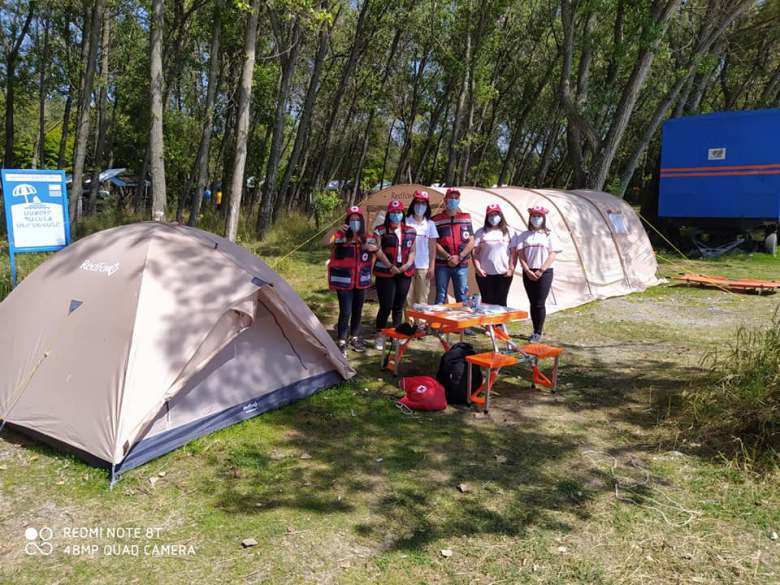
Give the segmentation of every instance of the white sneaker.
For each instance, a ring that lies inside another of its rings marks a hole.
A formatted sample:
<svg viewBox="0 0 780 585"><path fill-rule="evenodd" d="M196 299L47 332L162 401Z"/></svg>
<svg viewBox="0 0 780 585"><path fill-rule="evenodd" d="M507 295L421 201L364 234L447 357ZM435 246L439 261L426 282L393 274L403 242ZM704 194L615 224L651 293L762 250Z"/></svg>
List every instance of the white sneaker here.
<svg viewBox="0 0 780 585"><path fill-rule="evenodd" d="M385 335L380 333L376 335L375 342L375 348L379 351L383 351L385 347Z"/></svg>
<svg viewBox="0 0 780 585"><path fill-rule="evenodd" d="M337 342L338 348L341 353L346 357L347 357L347 345L346 340L339 339Z"/></svg>

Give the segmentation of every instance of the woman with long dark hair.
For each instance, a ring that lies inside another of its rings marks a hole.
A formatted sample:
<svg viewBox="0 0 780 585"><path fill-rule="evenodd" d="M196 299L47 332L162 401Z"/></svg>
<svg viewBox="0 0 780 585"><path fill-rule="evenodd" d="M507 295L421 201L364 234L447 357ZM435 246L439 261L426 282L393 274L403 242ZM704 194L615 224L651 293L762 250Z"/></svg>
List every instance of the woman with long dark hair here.
<svg viewBox="0 0 780 585"><path fill-rule="evenodd" d="M339 314L337 326L338 348L346 355L347 351L347 335L350 334L350 347L357 352L365 352L365 345L359 334L360 325L366 289L371 285L371 269L374 247L367 237L365 226L365 216L362 209L353 205L347 211L344 224L335 233L331 239L331 255L328 264L328 280L329 288L337 292L339 304Z"/></svg>
<svg viewBox="0 0 780 585"><path fill-rule="evenodd" d="M388 318L392 314L393 328L402 323L403 309L415 269L415 245L417 234L414 228L406 224L403 203L395 198L389 202L384 223L375 228L376 249L376 261L374 267L375 283L379 305L376 321L376 336L375 347L379 350L384 350L384 336L381 331L386 327Z"/></svg>
<svg viewBox="0 0 780 585"><path fill-rule="evenodd" d="M499 204L489 204L486 209L484 226L476 231L473 259L477 284L479 288L482 302L499 305L506 306L508 294L513 278L516 261L514 250L517 246L517 236L508 226Z"/></svg>
<svg viewBox="0 0 780 585"><path fill-rule="evenodd" d="M543 328L546 316L545 304L553 281L553 270L552 265L557 255L561 250L555 237L547 226L546 219L548 210L543 207L528 208L529 216L529 229L519 236L517 248L518 252L518 258L523 270L523 283L529 299L533 333L529 338L529 342L536 343L542 341Z"/></svg>

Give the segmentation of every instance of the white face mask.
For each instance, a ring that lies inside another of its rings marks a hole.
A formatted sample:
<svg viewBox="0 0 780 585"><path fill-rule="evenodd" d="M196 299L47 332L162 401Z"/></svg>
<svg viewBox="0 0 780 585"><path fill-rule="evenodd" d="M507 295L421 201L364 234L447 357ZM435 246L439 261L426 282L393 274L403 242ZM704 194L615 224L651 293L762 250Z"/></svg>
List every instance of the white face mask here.
<svg viewBox="0 0 780 585"><path fill-rule="evenodd" d="M544 219L542 216L535 215L530 218L530 223L534 228L538 228L542 226Z"/></svg>
<svg viewBox="0 0 780 585"><path fill-rule="evenodd" d="M497 226L501 221L501 216L497 214L493 214L488 217L488 223L493 226Z"/></svg>
<svg viewBox="0 0 780 585"><path fill-rule="evenodd" d="M424 204L418 203L414 205L414 212L415 216L420 217L424 216L427 206Z"/></svg>

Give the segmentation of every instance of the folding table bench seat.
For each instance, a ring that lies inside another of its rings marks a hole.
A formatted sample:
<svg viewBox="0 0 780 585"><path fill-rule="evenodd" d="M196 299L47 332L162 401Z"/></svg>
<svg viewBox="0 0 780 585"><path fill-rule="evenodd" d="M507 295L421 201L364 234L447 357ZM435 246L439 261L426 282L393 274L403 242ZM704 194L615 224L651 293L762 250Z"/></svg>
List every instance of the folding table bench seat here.
<svg viewBox="0 0 780 585"><path fill-rule="evenodd" d="M405 352L410 342L414 339L420 339L426 336L426 331L418 331L411 335L400 333L393 328L384 328L381 333L386 337L393 340L383 360L382 367L392 372L396 376L398 376L398 371Z"/></svg>
<svg viewBox="0 0 780 585"><path fill-rule="evenodd" d="M488 412L490 407L490 392L496 380L501 368L517 364L519 360L516 357L500 353L492 352L486 352L465 357L468 364L467 385L467 400L469 404L473 403L482 406L484 412ZM475 390L472 390L472 365L487 369L487 375L482 385Z"/></svg>
<svg viewBox="0 0 780 585"><path fill-rule="evenodd" d="M553 392L557 392L557 386L559 357L564 349L539 343L532 344L527 344L521 347L521 352L529 356L528 361L531 363L533 371L532 386L534 388L538 385L550 388ZM539 361L551 358L553 359L553 366L550 378L544 375L538 367Z"/></svg>

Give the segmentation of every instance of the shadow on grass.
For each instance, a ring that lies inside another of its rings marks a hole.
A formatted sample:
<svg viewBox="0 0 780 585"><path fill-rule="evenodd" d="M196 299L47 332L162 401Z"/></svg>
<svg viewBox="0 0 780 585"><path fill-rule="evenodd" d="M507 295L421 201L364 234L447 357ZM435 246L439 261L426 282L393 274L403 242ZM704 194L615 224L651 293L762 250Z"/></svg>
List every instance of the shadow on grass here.
<svg viewBox="0 0 780 585"><path fill-rule="evenodd" d="M562 475L547 466L566 457L578 448L574 438L551 434L530 424L521 428L501 428L475 420L469 411L451 408L449 412L407 416L392 406L388 397L347 384L290 408L273 419L285 428L287 438L278 446L287 456L274 455L260 445L244 445L232 451L226 461L211 460L225 479L217 496L218 506L228 513L244 514L278 508L289 508L324 514L363 512L353 528L356 535L382 542L382 548L414 548L449 536L488 533L521 536L534 524L565 531L571 528L556 512L568 512L575 517L588 518L585 498L572 497L572 487L589 481L588 473Z"/></svg>

